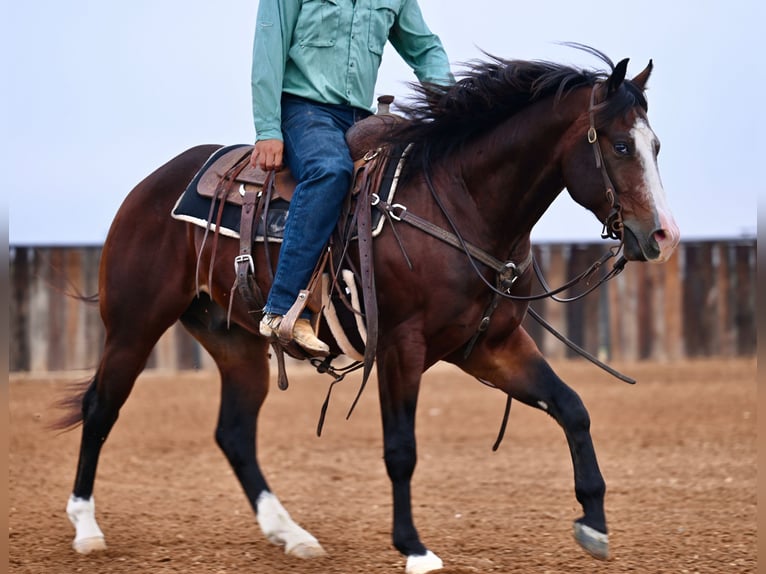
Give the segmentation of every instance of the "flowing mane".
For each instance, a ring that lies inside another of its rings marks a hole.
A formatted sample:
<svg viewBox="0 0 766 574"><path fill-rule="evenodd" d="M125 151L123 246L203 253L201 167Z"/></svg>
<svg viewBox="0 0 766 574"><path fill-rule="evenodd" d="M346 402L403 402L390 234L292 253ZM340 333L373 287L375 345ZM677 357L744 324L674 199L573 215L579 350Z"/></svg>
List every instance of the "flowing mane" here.
<svg viewBox="0 0 766 574"><path fill-rule="evenodd" d="M598 50L578 44L567 44L595 56L608 66L609 70L586 70L542 60L507 60L487 54L489 61L474 61L460 74L457 82L450 86L414 83L415 97L398 108L410 121L398 126L390 138L393 144L412 144L409 154L411 166L425 165L445 157L469 141L534 103L553 96L556 105L573 89L593 85L608 78L615 67L611 59ZM647 110L647 102L640 89L627 81L620 86L618 94L610 98L607 105L597 107L595 117L597 127L638 104Z"/></svg>

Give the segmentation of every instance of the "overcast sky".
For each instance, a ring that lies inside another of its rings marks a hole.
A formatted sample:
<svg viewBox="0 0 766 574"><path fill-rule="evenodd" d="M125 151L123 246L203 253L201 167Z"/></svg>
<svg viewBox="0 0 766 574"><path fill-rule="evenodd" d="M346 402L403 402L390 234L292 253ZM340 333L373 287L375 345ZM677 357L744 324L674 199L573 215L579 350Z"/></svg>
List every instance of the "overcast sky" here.
<svg viewBox="0 0 766 574"><path fill-rule="evenodd" d="M9 206L9 244L101 244L121 201L136 183L173 156L199 143L250 143L253 139L249 81L256 0L40 0L7 3L1 25L2 63L2 147L4 190ZM639 2L540 0L533 3L498 0L420 0L429 27L441 37L456 74L463 63L481 56L480 49L507 58L545 59L591 67L601 67L595 59L558 44L569 40L600 48L615 61L630 57L629 76L637 74L652 57L656 66L649 85L650 122L662 142L660 168L669 201L684 239L753 236L757 230L756 197L763 192L763 159L765 78L761 46L765 16L762 1L650 0ZM536 240L597 240L601 225L563 193L532 234ZM414 76L389 45L376 91L405 97Z"/></svg>

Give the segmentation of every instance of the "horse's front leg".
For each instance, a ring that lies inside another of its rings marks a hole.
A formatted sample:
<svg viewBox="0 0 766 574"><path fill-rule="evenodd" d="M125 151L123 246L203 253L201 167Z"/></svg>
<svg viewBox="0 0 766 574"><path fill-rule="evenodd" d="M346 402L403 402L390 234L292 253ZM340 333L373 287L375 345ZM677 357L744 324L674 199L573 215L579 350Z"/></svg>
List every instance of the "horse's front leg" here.
<svg viewBox="0 0 766 574"><path fill-rule="evenodd" d="M419 387L423 366L422 355L412 350L423 347L418 344L408 344L401 338L397 340L401 348L381 346L377 357L380 403L383 427L384 457L387 472L392 484L393 498L393 525L392 538L395 548L407 557L406 574L421 574L442 568L442 561L421 542L413 521L411 499L411 480L416 464L417 454L415 432L415 419Z"/></svg>
<svg viewBox="0 0 766 574"><path fill-rule="evenodd" d="M590 416L580 397L557 376L542 356L531 337L520 327L504 338L489 336L476 346L467 360L457 355L450 360L467 372L494 385L516 399L546 412L557 421L564 430L569 447L574 469L575 493L585 514L574 522L574 535L577 541L587 552L600 559L607 559L609 554L607 529L604 508L605 483L599 468L590 432Z"/></svg>
<svg viewBox="0 0 766 574"><path fill-rule="evenodd" d="M269 487L257 460L257 422L260 409L267 395L269 380L268 341L252 334L235 324L228 325L224 311L206 298L199 298L182 318L184 325L203 345L215 359L221 375L221 403L215 437L238 479L255 513L262 532L271 543L284 547L285 553L301 558L324 556L325 552L315 537L295 522Z"/></svg>

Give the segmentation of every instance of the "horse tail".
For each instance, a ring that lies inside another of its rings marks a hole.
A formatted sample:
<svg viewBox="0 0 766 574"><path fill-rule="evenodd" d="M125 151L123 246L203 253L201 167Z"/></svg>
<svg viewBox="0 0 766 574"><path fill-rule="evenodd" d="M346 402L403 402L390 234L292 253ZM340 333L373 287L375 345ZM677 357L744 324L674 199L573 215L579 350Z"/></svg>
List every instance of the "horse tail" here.
<svg viewBox="0 0 766 574"><path fill-rule="evenodd" d="M69 384L64 397L57 401L54 405L57 409L63 410L64 414L49 424L49 430L69 431L75 428L81 424L83 420L83 403L85 396L96 383L96 378L95 376L90 379Z"/></svg>
<svg viewBox="0 0 766 574"><path fill-rule="evenodd" d="M64 397L54 403L54 407L64 411L63 415L56 419L48 425L49 430L68 431L74 429L83 422L83 400L88 391L96 382L96 376L92 378L67 384ZM89 305L96 305L100 302L98 293L88 295L82 294L73 283L69 282L69 290L63 292L66 296Z"/></svg>
<svg viewBox="0 0 766 574"><path fill-rule="evenodd" d="M86 380L71 383L66 386L65 396L54 403L54 407L64 411L63 415L51 422L48 426L49 430L68 431L74 429L82 423L83 419L83 401L86 394L91 387L96 385L96 376ZM95 305L99 303L99 298L98 293L90 295L82 294L70 281L70 288L73 292L68 290L64 292L66 296L79 301L88 305Z"/></svg>

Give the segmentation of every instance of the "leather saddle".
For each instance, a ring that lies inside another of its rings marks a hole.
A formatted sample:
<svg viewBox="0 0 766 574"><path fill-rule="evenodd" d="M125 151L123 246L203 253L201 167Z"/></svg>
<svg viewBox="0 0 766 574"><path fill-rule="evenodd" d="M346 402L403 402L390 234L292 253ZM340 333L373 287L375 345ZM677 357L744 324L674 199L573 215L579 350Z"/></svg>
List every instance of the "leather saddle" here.
<svg viewBox="0 0 766 574"><path fill-rule="evenodd" d="M253 146L238 146L223 154L202 175L197 184L197 193L208 198L220 197L222 185L228 187L229 191L225 195L225 201L242 206L245 194L249 189L263 190L269 174L260 168L248 165ZM346 134L346 139L352 158L356 165L364 161L367 154L381 146L390 128L397 122L404 121L402 117L391 113L388 107L393 100L392 96L382 96L379 100L379 112L354 124ZM297 184L288 167L274 173L274 197L283 199L289 202Z"/></svg>

